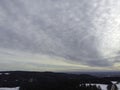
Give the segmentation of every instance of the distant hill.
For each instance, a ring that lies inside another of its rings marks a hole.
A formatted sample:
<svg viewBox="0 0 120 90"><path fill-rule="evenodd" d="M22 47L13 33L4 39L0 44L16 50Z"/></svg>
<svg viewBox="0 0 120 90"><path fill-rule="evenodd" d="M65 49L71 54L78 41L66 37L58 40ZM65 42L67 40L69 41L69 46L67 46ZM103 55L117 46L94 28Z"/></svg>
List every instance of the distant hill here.
<svg viewBox="0 0 120 90"><path fill-rule="evenodd" d="M32 90L37 90L36 88L36 87L40 87L39 88L38 90L40 89L40 88L55 88L55 87L63 89L62 87L67 87L72 86L70 87L74 86L73 87L79 86L79 84L90 83L107 84L111 84L111 81L113 78L104 77L100 78L102 77L93 76L88 74L74 74L62 73L46 72L41 72L19 71L7 71L5 72L0 72L0 87L14 87L18 86L27 88L30 87L34 87L34 89L31 89ZM116 77L117 78L113 77L118 80L119 79L120 81L120 78ZM28 89L20 89L23 90L30 90L30 89L30 88ZM48 89L44 89L46 90Z"/></svg>
<svg viewBox="0 0 120 90"><path fill-rule="evenodd" d="M82 74L86 74L99 77L119 77L120 75L120 71L89 71L87 72L69 72L71 75L71 73L74 74L79 74L77 75Z"/></svg>
<svg viewBox="0 0 120 90"><path fill-rule="evenodd" d="M10 87L17 86L21 86L26 84L31 83L37 84L38 83L42 85L46 84L50 85L51 84L57 84L66 83L70 84L72 82L80 84L81 83L89 83L87 82L96 83L102 83L106 84L111 83L109 79L108 81L108 77L107 79L105 78L101 78L99 77L86 74L70 74L62 73L46 72L38 72L22 71L7 71L5 72L0 72L0 87L4 87L8 86Z"/></svg>

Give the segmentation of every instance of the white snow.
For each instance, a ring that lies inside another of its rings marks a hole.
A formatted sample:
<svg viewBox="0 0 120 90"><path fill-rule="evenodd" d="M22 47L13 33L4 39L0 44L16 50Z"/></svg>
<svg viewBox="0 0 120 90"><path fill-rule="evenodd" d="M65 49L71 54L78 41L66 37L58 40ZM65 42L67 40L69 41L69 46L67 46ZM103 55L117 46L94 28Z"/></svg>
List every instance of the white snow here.
<svg viewBox="0 0 120 90"><path fill-rule="evenodd" d="M3 73L6 75L10 75L10 73Z"/></svg>
<svg viewBox="0 0 120 90"><path fill-rule="evenodd" d="M107 85L105 84L96 84L96 86L100 86L102 90L107 90Z"/></svg>
<svg viewBox="0 0 120 90"><path fill-rule="evenodd" d="M15 87L13 88L0 88L0 90L19 90L19 87Z"/></svg>
<svg viewBox="0 0 120 90"><path fill-rule="evenodd" d="M118 84L116 84L118 88L118 90L120 90L120 83Z"/></svg>
<svg viewBox="0 0 120 90"><path fill-rule="evenodd" d="M116 81L110 81L114 84L116 84L118 82Z"/></svg>
<svg viewBox="0 0 120 90"><path fill-rule="evenodd" d="M92 85L96 85L97 87L100 86L102 90L107 90L107 84L90 84ZM120 90L120 83L117 84L117 81L111 81L112 83L117 85L118 89L119 90ZM86 85L90 85L88 84L90 83L86 84Z"/></svg>
<svg viewBox="0 0 120 90"><path fill-rule="evenodd" d="M97 87L100 86L102 90L107 90L107 85L105 84L90 84L92 85L96 85ZM90 85L88 82L86 85Z"/></svg>
<svg viewBox="0 0 120 90"><path fill-rule="evenodd" d="M112 83L117 85L118 89L119 90L120 90L120 83L117 83L117 81L111 81Z"/></svg>

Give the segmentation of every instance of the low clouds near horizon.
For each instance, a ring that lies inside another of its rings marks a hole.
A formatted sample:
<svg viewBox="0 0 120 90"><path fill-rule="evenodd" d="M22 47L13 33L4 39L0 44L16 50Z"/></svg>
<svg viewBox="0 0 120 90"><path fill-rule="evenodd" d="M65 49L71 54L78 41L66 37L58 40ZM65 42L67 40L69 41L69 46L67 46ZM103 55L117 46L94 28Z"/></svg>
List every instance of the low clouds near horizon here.
<svg viewBox="0 0 120 90"><path fill-rule="evenodd" d="M61 70L87 70L92 69L92 70L96 68L96 70L105 68L105 70L113 69L114 70L119 70L120 62L119 58L120 56L120 26L120 10L119 12L120 6L120 1L118 0L115 2L112 0L92 0L89 3L88 0L74 0L76 1L70 0L0 0L0 66L1 70L38 70L42 71L47 70L54 70L52 71ZM8 68L3 66L8 64ZM16 65L19 63L21 65Z"/></svg>

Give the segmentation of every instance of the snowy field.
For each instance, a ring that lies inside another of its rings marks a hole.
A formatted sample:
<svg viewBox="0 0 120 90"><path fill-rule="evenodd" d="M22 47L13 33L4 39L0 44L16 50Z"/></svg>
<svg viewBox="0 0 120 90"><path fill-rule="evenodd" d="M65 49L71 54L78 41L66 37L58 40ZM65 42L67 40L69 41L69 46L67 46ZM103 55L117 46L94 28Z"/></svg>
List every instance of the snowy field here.
<svg viewBox="0 0 120 90"><path fill-rule="evenodd" d="M118 90L120 90L120 83L118 84L116 84L118 88Z"/></svg>
<svg viewBox="0 0 120 90"><path fill-rule="evenodd" d="M101 84L95 84L98 86L99 85L100 86L102 90L107 90L107 85ZM118 88L118 90L120 90L120 84L116 84Z"/></svg>
<svg viewBox="0 0 120 90"><path fill-rule="evenodd" d="M102 90L107 90L107 85L105 84L90 84L92 85L100 86ZM15 87L13 88L0 88L0 90L19 90L20 87ZM120 82L119 84L115 84L118 82L112 81L112 83L117 85L118 89L119 90L120 90ZM89 85L89 84L85 84L88 85Z"/></svg>
<svg viewBox="0 0 120 90"><path fill-rule="evenodd" d="M102 90L107 90L107 85L105 84L91 84L92 85L96 85L97 87L100 86ZM85 84L88 85L89 85L89 84Z"/></svg>
<svg viewBox="0 0 120 90"><path fill-rule="evenodd" d="M13 88L0 88L0 90L19 90L19 87L15 87Z"/></svg>
<svg viewBox="0 0 120 90"><path fill-rule="evenodd" d="M107 85L103 84L96 84L96 85L101 87L102 90L107 90Z"/></svg>
<svg viewBox="0 0 120 90"><path fill-rule="evenodd" d="M112 81L112 83L117 85L118 89L119 90L120 90L120 83L115 82L117 81Z"/></svg>
<svg viewBox="0 0 120 90"><path fill-rule="evenodd" d="M105 84L90 84L92 85L96 85L97 87L100 86L102 90L107 90L107 85ZM118 89L119 90L120 90L120 82L118 85L116 81L112 81L112 83L117 85ZM87 85L87 84L86 83L86 85ZM89 84L88 83L88 85L89 85Z"/></svg>
<svg viewBox="0 0 120 90"><path fill-rule="evenodd" d="M102 90L107 90L107 85L103 84L96 84L96 85L101 87ZM120 90L120 84L116 84L118 88L118 90Z"/></svg>

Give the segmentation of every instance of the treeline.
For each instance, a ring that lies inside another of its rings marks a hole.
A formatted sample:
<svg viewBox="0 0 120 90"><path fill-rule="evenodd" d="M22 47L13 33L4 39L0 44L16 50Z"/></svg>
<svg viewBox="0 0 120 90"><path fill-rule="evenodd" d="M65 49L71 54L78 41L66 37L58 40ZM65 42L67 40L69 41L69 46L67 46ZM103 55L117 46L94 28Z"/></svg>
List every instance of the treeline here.
<svg viewBox="0 0 120 90"><path fill-rule="evenodd" d="M33 82L34 83L47 84L45 83L50 84L57 84L66 82L69 83L74 82L75 84L78 83L76 84L91 83L107 84L110 84L111 83L109 79L103 78L101 78L85 74L80 75L72 74L59 73L45 72L19 72L15 71L17 72L13 71L15 72L6 72L10 74L4 74L6 73L5 71L3 75L3 71L1 75L0 73L0 87L6 87L6 86L10 87L19 86Z"/></svg>
<svg viewBox="0 0 120 90"><path fill-rule="evenodd" d="M79 86L75 86L71 85L73 86L69 85L71 86L65 85L61 85L63 84L56 86L50 86L48 88L46 84L46 88L45 86L33 85L34 84L30 85L25 85L21 87L20 86L20 90L102 90L100 86L93 85L89 84L90 85L84 84L80 84Z"/></svg>
<svg viewBox="0 0 120 90"><path fill-rule="evenodd" d="M28 84L20 87L20 90L102 90L101 86L99 85L93 84L83 83L85 84L81 84L77 85L79 84L74 84L74 82L70 84L62 83L58 85L54 84L56 85L50 84L51 85L43 84L45 85L35 84ZM106 90L119 90L116 84L108 84L106 88Z"/></svg>
<svg viewBox="0 0 120 90"><path fill-rule="evenodd" d="M99 86L88 84L90 85L86 85L87 83L102 84L112 84L110 80L107 78L102 78L89 75L85 74L80 75L72 74L59 73L47 72L1 72L0 77L0 87L14 87L19 86L20 88L20 90L101 90L100 86L98 87Z"/></svg>

